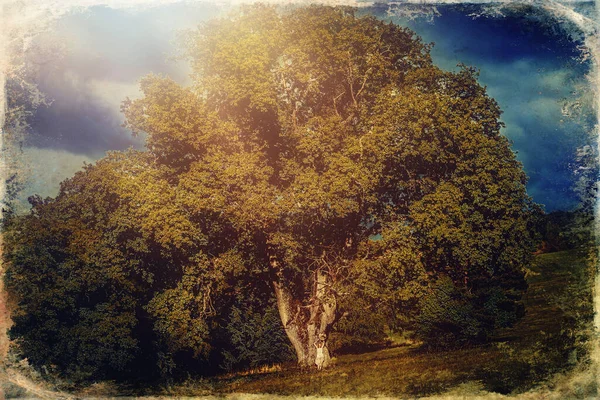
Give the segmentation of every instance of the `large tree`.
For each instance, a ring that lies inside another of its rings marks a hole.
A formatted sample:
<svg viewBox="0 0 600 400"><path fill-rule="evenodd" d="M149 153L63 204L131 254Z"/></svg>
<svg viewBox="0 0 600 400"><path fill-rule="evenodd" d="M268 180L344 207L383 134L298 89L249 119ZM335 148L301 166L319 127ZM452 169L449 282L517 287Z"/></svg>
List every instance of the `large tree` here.
<svg viewBox="0 0 600 400"><path fill-rule="evenodd" d="M185 90L167 79L152 77L143 80L144 99L123 104L127 122L133 130L147 132L148 151L173 171L173 184L195 220L215 216L226 228L208 239L224 243L217 252L251 251L253 261L265 267L274 289L282 322L302 365L309 365L315 356L314 342L319 335L327 335L342 312L338 304L348 285L360 281L361 291L381 292L382 281L393 285L388 296L413 300L425 294L428 273L446 276L481 300L497 286L504 292L523 290L521 269L531 253L527 218L533 207L525 191L525 176L506 139L500 134L499 107L476 82L476 71L463 67L459 73L444 72L433 65L427 47L408 30L370 18L357 18L351 9L312 7L280 15L270 7L242 8L238 15L208 23L189 36L188 51L194 70L195 86ZM513 307L508 300L504 307L509 315Z"/></svg>
<svg viewBox="0 0 600 400"><path fill-rule="evenodd" d="M430 48L409 30L368 17L357 18L353 9L312 6L278 13L275 8L257 5L243 8L228 17L206 23L187 37L186 50L193 67L194 86L185 89L168 78L149 76L141 80L142 98L122 103L128 128L145 135L147 151L111 155L64 184L58 199L36 206L40 210L82 203L85 214L73 208L61 219L71 233L64 237L68 246L82 245L77 262L100 263L105 274L126 286L127 293L137 293L159 337L172 348L205 349L212 316L218 313L225 292L237 294L250 284L247 277L268 283L274 292L281 321L301 366L313 365L318 337L327 337L338 319L357 308L386 315L390 322L411 320L449 292L472 323L456 335L479 341L496 327L512 324L518 317L520 295L525 288L523 270L532 252L531 215L537 209L525 192L526 178L507 141L501 134L500 109L477 82L477 71L463 66L456 72L444 72L431 63ZM461 320L445 320L443 315L426 321L450 329ZM123 320L124 329L135 323L135 314ZM119 307L136 307L118 300Z"/></svg>

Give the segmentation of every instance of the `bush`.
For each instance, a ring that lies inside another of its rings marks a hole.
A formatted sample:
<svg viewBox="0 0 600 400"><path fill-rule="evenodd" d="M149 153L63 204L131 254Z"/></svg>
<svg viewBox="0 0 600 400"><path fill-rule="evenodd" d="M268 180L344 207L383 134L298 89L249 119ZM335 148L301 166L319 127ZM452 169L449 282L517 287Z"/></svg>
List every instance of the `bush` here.
<svg viewBox="0 0 600 400"><path fill-rule="evenodd" d="M474 341L481 337L482 324L474 316L473 308L466 294L460 291L448 277L443 277L434 284L429 295L423 298L419 303L420 313L416 319L416 336L423 340L427 346L447 348Z"/></svg>
<svg viewBox="0 0 600 400"><path fill-rule="evenodd" d="M329 336L328 345L330 351L340 353L359 352L366 351L384 344L387 337L385 332L386 322L385 318L382 314L375 311L370 307L361 299L353 299L352 303L354 307L342 318L337 323Z"/></svg>
<svg viewBox="0 0 600 400"><path fill-rule="evenodd" d="M221 352L223 359L220 367L228 371L259 367L264 365L281 363L293 359L294 355L281 323L275 303L271 301L265 309L260 311L255 307L249 305L233 306L231 310L227 324L224 330L229 342Z"/></svg>
<svg viewBox="0 0 600 400"><path fill-rule="evenodd" d="M421 298L418 305L419 311L415 321L414 329L417 337L424 341L425 345L432 347L448 348L470 343L479 343L487 341L495 329L510 327L525 315L525 310L521 298L528 286L524 278L524 273L517 270L508 270L501 274L477 275L466 284L456 284L450 277L443 275L432 284L428 295Z"/></svg>

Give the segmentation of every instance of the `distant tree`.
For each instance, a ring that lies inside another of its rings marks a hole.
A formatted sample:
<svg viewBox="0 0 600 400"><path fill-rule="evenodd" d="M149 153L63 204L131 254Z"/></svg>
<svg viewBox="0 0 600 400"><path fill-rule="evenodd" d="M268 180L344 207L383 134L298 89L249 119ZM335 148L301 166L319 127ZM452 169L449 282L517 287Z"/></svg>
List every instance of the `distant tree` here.
<svg viewBox="0 0 600 400"><path fill-rule="evenodd" d="M135 133L145 133L147 152L114 154L64 183L58 198L34 205L33 214L18 221L14 232L21 232L8 253L12 270L8 281L19 302L14 337L41 347L47 338L29 329L49 329L111 318L125 336L133 338L147 316L158 347L170 352L192 351L199 356L210 349L211 328L220 314L226 313L229 296L235 296L249 284L267 283L272 288L281 322L301 366L312 366L316 355L315 340L329 335L338 319L366 312L378 313L402 328L414 323L439 286L451 287L454 298L479 331L468 331L468 340L483 340L494 328L507 325L518 319L520 298L525 288L523 268L530 259L534 244L531 217L538 209L525 192L526 177L501 131L500 108L478 83L476 70L464 66L457 72L445 72L433 65L427 46L409 30L368 17L357 18L353 9L313 6L280 13L270 6L243 7L230 17L209 22L188 36L187 49L194 71L194 86L185 89L169 79L150 75L141 81L142 98L122 103L127 125ZM90 298L89 312L72 308L65 318L41 317L47 308L98 292ZM21 259L35 247L41 255L59 237L51 263ZM58 225L41 222L46 211L68 228L60 237L48 233ZM53 276L25 283L22 277L39 268ZM232 315L230 328L242 333L245 321ZM107 340L102 334L89 340L101 345ZM88 283L65 291L71 281ZM22 229L38 229L31 239ZM62 287L58 301L51 290ZM105 345L118 352L120 347L113 342ZM456 329L455 336L460 339L465 333Z"/></svg>

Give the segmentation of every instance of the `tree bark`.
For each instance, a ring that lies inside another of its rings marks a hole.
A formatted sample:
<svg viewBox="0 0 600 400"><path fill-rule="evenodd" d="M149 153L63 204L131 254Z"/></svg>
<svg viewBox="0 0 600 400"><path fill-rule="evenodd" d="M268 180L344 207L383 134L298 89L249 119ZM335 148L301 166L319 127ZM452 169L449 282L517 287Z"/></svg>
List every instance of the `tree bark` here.
<svg viewBox="0 0 600 400"><path fill-rule="evenodd" d="M329 284L329 275L320 270L316 270L310 299L298 299L294 297L282 278L281 273L276 274L277 278L272 281L276 297L279 314L286 333L296 353L299 366L305 368L314 367L317 353L316 344L321 340L325 341L323 368L330 364L330 357L327 347L327 338L332 327L338 318L336 297ZM271 261L272 267L278 268L277 262Z"/></svg>

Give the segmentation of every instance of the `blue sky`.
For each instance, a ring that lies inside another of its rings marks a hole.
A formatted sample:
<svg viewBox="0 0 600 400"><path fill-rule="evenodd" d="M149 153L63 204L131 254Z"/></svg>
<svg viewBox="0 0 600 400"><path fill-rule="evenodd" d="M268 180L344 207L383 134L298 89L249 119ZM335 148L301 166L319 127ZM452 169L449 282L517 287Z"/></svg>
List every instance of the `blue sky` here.
<svg viewBox="0 0 600 400"><path fill-rule="evenodd" d="M64 17L58 22L49 39L64 41L68 50L64 58L43 70L38 85L55 100L51 106L39 111L24 156L30 165L32 176L23 197L36 193L46 196L55 196L60 181L70 176L81 167L83 162L91 162L103 156L107 150L121 150L131 146L140 147L142 142L120 126L123 119L119 111L120 102L128 97L139 96L137 85L140 77L150 72L168 75L182 83L187 83L189 70L186 64L169 59L176 51L177 30L192 28L202 21L219 14L224 10L210 3L182 3L135 11L127 11L96 7ZM578 42L569 40L566 33L549 25L545 18L526 18L518 13L500 18L468 17L479 9L453 6L437 7L437 17L411 19L382 6L363 10L410 27L427 42L436 42L432 52L434 61L443 69L454 69L459 62L481 69L480 80L504 111L502 118L506 125L503 133L513 141L515 150L529 177L528 191L536 201L545 205L547 211L576 207L577 199L571 188L574 178L572 171L576 149L591 142L583 123L592 124L591 118L568 118L560 112L565 103L573 100L586 90L585 74L590 66L579 61Z"/></svg>

